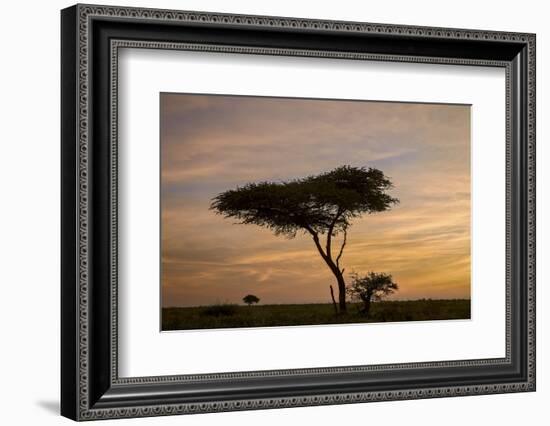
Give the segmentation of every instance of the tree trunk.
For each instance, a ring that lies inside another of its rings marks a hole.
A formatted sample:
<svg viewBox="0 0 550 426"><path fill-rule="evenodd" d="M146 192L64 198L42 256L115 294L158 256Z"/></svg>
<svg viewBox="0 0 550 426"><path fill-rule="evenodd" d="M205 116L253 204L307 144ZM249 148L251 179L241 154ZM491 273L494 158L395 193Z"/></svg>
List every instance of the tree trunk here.
<svg viewBox="0 0 550 426"><path fill-rule="evenodd" d="M334 294L333 286L331 284L330 287L330 292L333 304L334 310L335 310L335 314L338 314L338 307L335 299Z"/></svg>
<svg viewBox="0 0 550 426"><path fill-rule="evenodd" d="M344 278L342 273L338 270L337 272L333 271L335 274L337 279L339 292L339 308L341 313L346 313L347 311L346 300L346 286Z"/></svg>
<svg viewBox="0 0 550 426"><path fill-rule="evenodd" d="M346 300L346 286L342 271L338 266L333 260L328 247L327 248L327 253L325 253L320 243L318 234L309 228L309 232L311 233L314 242L321 256L329 268L336 278L338 286L339 294L339 307L340 313L347 313Z"/></svg>
<svg viewBox="0 0 550 426"><path fill-rule="evenodd" d="M362 295L360 296L364 304L363 312L364 314L367 318L369 317L371 302L371 296L369 295Z"/></svg>

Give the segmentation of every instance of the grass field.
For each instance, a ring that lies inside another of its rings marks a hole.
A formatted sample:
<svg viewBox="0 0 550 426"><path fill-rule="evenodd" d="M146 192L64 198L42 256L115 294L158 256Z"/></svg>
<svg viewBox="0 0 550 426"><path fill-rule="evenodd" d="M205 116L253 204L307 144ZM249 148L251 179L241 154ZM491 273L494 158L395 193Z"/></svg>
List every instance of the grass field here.
<svg viewBox="0 0 550 426"><path fill-rule="evenodd" d="M226 304L199 307L167 308L162 308L162 330L177 330L252 327L306 325L378 322L415 321L461 319L470 319L470 299L432 300L428 299L409 301L385 301L372 303L370 316L367 318L359 312L360 305L348 303L348 313L344 315L336 315L332 304L304 304L260 305L246 306Z"/></svg>

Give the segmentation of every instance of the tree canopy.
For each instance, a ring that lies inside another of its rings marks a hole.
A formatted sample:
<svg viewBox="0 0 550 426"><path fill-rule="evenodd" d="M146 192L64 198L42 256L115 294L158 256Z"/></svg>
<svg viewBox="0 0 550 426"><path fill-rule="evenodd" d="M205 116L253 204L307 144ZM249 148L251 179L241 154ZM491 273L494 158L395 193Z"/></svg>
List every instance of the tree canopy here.
<svg viewBox="0 0 550 426"><path fill-rule="evenodd" d="M310 233L324 234L329 232L333 235L349 227L351 219L366 213L380 212L389 209L397 200L385 192L392 187L391 181L378 169L361 167L341 166L331 171L314 176L282 182L269 182L249 183L241 187L221 193L212 200L211 208L226 217L238 219L243 224L253 224L269 228L277 235L283 235L293 238L300 229Z"/></svg>
<svg viewBox="0 0 550 426"><path fill-rule="evenodd" d="M351 273L352 279L352 283L348 289L348 291L353 298L361 299L366 297L374 301L379 301L384 297L393 293L399 289L398 284L394 282L391 274L370 272L362 277L355 273Z"/></svg>

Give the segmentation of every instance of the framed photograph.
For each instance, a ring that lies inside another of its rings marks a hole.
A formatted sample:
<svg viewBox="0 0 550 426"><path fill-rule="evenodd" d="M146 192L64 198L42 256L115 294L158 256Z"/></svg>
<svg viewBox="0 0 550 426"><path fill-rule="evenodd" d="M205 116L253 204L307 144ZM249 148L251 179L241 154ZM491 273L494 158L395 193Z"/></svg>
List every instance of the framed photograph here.
<svg viewBox="0 0 550 426"><path fill-rule="evenodd" d="M62 85L62 340L61 413L69 419L85 420L535 391L535 34L85 5L77 5L61 11Z"/></svg>

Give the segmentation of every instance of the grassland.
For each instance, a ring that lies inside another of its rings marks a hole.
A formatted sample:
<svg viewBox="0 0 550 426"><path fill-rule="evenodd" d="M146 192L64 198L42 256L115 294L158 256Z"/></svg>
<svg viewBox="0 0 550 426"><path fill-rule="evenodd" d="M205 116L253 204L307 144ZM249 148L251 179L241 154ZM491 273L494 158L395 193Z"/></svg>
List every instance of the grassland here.
<svg viewBox="0 0 550 426"><path fill-rule="evenodd" d="M348 303L348 313L343 315L336 315L332 304L295 304L243 306L227 304L197 307L171 307L162 309L162 330L178 330L253 327L333 324L360 323L378 323L383 322L470 319L470 299L457 299L441 300L424 299L411 301L385 301L373 303L368 319L359 312L360 305Z"/></svg>

